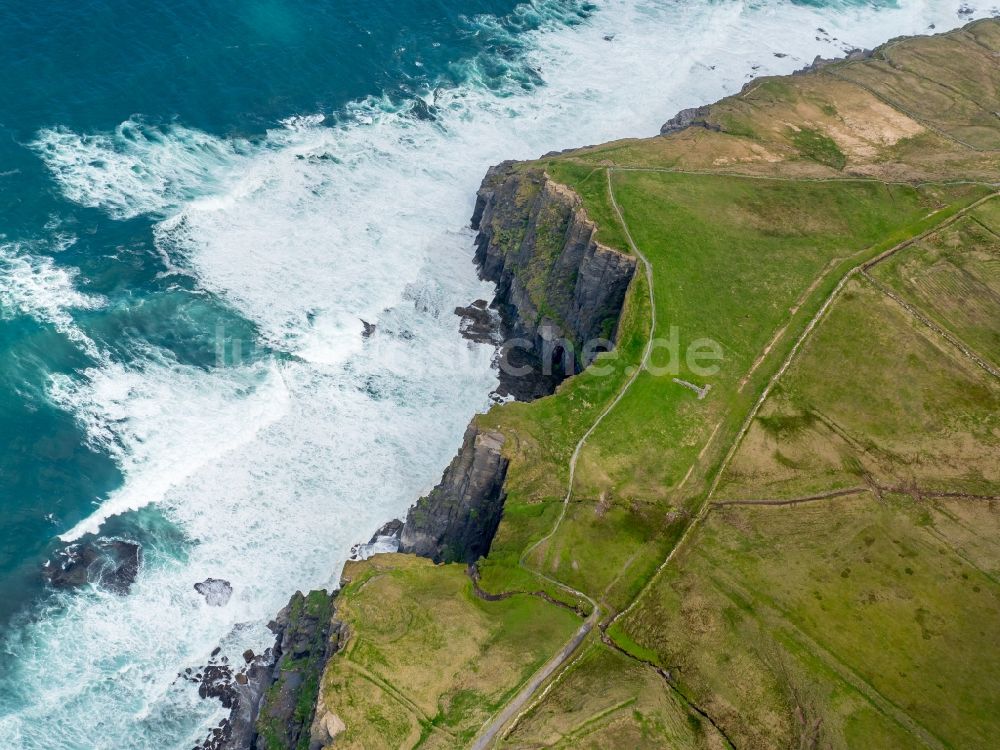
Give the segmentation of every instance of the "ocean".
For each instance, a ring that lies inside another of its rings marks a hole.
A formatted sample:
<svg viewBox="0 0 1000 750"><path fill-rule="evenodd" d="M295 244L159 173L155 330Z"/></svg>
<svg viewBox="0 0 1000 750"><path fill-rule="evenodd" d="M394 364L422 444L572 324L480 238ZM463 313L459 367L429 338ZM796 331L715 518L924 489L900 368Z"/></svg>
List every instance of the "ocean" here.
<svg viewBox="0 0 1000 750"><path fill-rule="evenodd" d="M232 662L271 643L266 624L295 590L335 586L349 549L435 484L473 414L486 409L496 380L490 348L461 339L453 308L492 294L474 272L469 220L478 183L491 163L620 137L653 135L674 112L736 92L755 75L787 73L813 60L901 35L952 28L997 8L959 2L552 0L398 0L392 3L268 0L151 3L132 0L54 0L46 4L0 2L0 531L0 749L191 748L225 712L176 675L204 663L219 644ZM140 542L144 563L129 595L94 587L56 591L44 585L40 567L67 544L97 537ZM226 607L210 607L192 586L207 577L224 578L234 589ZM376 324L375 334L364 339L362 321Z"/></svg>

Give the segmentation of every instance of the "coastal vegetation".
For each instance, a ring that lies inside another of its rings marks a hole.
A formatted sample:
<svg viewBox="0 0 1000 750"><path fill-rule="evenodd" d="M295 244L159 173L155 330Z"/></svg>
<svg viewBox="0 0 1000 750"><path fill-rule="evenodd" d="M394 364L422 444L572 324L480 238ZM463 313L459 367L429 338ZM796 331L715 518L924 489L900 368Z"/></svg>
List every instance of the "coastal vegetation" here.
<svg viewBox="0 0 1000 750"><path fill-rule="evenodd" d="M616 348L544 399L502 405L477 418L477 427L504 435L505 511L488 555L471 568L392 554L348 565L335 613L347 630L346 645L326 665L315 715L339 747L928 747L989 747L999 728L1000 662L993 641L1000 624L1000 170L1000 21L980 21L947 35L892 41L868 57L823 65L802 75L760 80L709 108L702 122L658 138L615 142L515 165L515 175L544 175L578 195L601 243L636 256L649 273L635 272L618 322ZM552 225L539 252L556 258L559 227ZM546 288L528 266L524 285L542 297ZM587 635L567 654L564 647L583 628ZM537 689L524 689L549 664Z"/></svg>

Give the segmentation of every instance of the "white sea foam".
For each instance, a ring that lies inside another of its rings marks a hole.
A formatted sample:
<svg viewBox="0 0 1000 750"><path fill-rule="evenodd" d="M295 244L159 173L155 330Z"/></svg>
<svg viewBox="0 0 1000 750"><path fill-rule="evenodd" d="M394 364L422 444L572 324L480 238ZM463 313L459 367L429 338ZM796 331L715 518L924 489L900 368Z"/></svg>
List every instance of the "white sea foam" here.
<svg viewBox="0 0 1000 750"><path fill-rule="evenodd" d="M57 266L49 256L33 253L21 243L0 244L0 316L14 312L25 315L50 324L68 338L76 342L95 358L99 356L96 344L75 324L71 311L97 309L107 303L102 296L81 291L77 287L76 279L78 270ZM64 249L75 239L62 235L57 238L56 250Z"/></svg>
<svg viewBox="0 0 1000 750"><path fill-rule="evenodd" d="M156 130L131 121L112 134L82 135L56 130L41 133L36 147L69 198L121 218L147 213L161 218L155 238L165 256L256 323L268 343L293 355L273 365L245 365L210 372L180 367L155 357L131 368L106 364L76 381L55 381L52 394L84 423L92 440L116 457L125 472L125 485L67 536L93 529L114 514L152 501L191 541L182 554L151 557L128 598L94 592L66 597L61 609L23 629L9 647L20 657L12 679L24 696L22 708L0 719L0 745L28 748L188 747L221 710L173 679L180 668L201 663L221 638L229 658L268 642L264 624L294 589L330 585L353 544L404 508L439 476L473 411L484 406L492 380L488 350L461 341L451 308L489 291L474 278L467 224L477 183L490 163L620 136L652 134L674 111L736 91L752 74L781 73L852 46L871 46L893 35L957 25L957 2L826 9L778 3L672 4L611 0L583 25L533 32L531 61L547 84L539 90L495 93L475 83L430 94L438 119L417 121L376 100L356 103L352 121L330 127L319 116L291 118L259 142L228 141L178 126ZM234 596L225 608L208 608L191 586L209 575L231 581ZM377 323L377 335L363 342L358 317Z"/></svg>
<svg viewBox="0 0 1000 750"><path fill-rule="evenodd" d="M288 409L289 396L277 366L216 369L211 371L153 360L134 370L115 363L87 371L83 382L64 375L53 375L50 393L54 401L74 413L83 426L92 445L114 456L128 480L93 513L60 537L65 541L74 541L88 533L97 533L108 517L163 501L172 487L183 482L230 451L253 440L259 431L279 419Z"/></svg>
<svg viewBox="0 0 1000 750"><path fill-rule="evenodd" d="M130 218L143 213L160 213L168 211L213 188L226 172L226 167L239 161L241 151L249 146L242 140L219 140L195 130L182 142L165 138L160 130L145 126L140 119L131 119L118 126L114 133L78 134L63 128L46 129L40 132L33 146L58 181L66 197L85 206L103 208L116 218Z"/></svg>

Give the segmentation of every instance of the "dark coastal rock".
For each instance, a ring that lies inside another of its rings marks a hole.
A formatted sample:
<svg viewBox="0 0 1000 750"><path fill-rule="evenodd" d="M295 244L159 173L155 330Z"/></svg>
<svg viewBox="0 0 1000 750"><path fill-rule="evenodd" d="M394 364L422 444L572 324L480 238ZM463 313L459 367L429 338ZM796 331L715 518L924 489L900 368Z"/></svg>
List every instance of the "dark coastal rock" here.
<svg viewBox="0 0 1000 750"><path fill-rule="evenodd" d="M684 130L690 127L701 127L717 131L721 129L719 126L709 123L706 118L709 116L711 108L708 105L682 110L662 125L660 131L661 135L665 135Z"/></svg>
<svg viewBox="0 0 1000 750"><path fill-rule="evenodd" d="M271 685L275 658L274 649L269 648L259 656L248 650L244 655L245 660L249 654L245 668L235 672L229 665L215 660L216 650L208 664L196 671L189 668L180 676L185 680L197 682L199 696L205 699L219 700L231 712L207 736L195 750L252 750L256 738L255 723L258 714L260 702L267 688Z"/></svg>
<svg viewBox="0 0 1000 750"><path fill-rule="evenodd" d="M201 681L198 690L199 696L203 698L214 698L220 700L225 708L231 708L235 705L236 695L233 685L233 673L231 668L225 665L217 664L210 664L203 669Z"/></svg>
<svg viewBox="0 0 1000 750"><path fill-rule="evenodd" d="M845 61L865 60L871 58L874 54L874 50L868 49L855 48L847 52L845 56L834 58L824 58L818 55L814 58L813 62L800 69L793 72L792 75L800 75L809 73L820 70L834 63Z"/></svg>
<svg viewBox="0 0 1000 750"><path fill-rule="evenodd" d="M497 294L492 306L500 312L505 328L505 350L517 349L524 362L532 366L526 375L519 375L501 361L501 379L528 378L539 371L555 383L588 365L599 352L611 346L625 295L637 264L635 258L597 242L595 224L588 218L576 193L552 180L542 170L518 168L514 163L506 162L490 169L478 192L472 225L478 231L475 260L483 278L497 283Z"/></svg>
<svg viewBox="0 0 1000 750"><path fill-rule="evenodd" d="M42 575L48 583L57 588L71 588L91 583L121 595L127 594L139 571L142 559L141 547L136 543L118 539L101 539L69 545L60 552L55 560L50 560L43 566Z"/></svg>
<svg viewBox="0 0 1000 750"><path fill-rule="evenodd" d="M198 750L270 750L274 748L313 747L311 733L321 677L327 661L341 646L342 624L334 619L334 595L320 589L305 595L298 591L269 625L275 636L275 645L258 656L251 649L243 653L246 667L238 671L214 657L192 677L190 668L180 675L183 679L198 683L198 693L202 698L218 700L231 712L198 746Z"/></svg>
<svg viewBox="0 0 1000 750"><path fill-rule="evenodd" d="M204 596L207 603L211 606L224 606L228 603L233 591L231 584L227 580L212 578L211 577L202 582L193 584L196 591Z"/></svg>
<svg viewBox="0 0 1000 750"><path fill-rule="evenodd" d="M307 595L297 592L277 619L278 643L275 651L280 655L273 671L273 680L261 703L255 726L257 736L253 747L261 749L313 747L312 726L322 674L327 661L341 646L344 634L342 624L334 618L334 596L321 590L311 592ZM302 711L302 706L309 706L309 711Z"/></svg>
<svg viewBox="0 0 1000 750"><path fill-rule="evenodd" d="M473 423L466 431L462 447L445 472L439 485L409 509L400 540L400 551L409 552L441 562L463 561L472 562L487 554L501 517L504 499L503 485L509 461L501 454L504 436L495 432L481 432Z"/></svg>
<svg viewBox="0 0 1000 750"><path fill-rule="evenodd" d="M636 268L636 259L596 241L597 226L588 218L576 193L550 179L542 170L520 168L510 161L489 169L478 193L471 226L478 231L475 259L482 277L498 285L492 308L500 312L505 342L500 359L500 394L528 400L553 392L559 381L591 363L596 354L612 345L625 296ZM474 422L467 430L462 447L435 488L410 508L400 536L399 551L414 553L441 562L461 561L470 563L487 554L502 516L507 459L502 454L504 436L495 432L481 432ZM457 311L485 336L488 306L481 300Z"/></svg>
<svg viewBox="0 0 1000 750"><path fill-rule="evenodd" d="M484 300L476 300L471 305L464 307L456 307L454 312L461 318L460 329L461 335L467 339L477 343L490 344L500 344L503 338L500 315L494 310L490 309L488 303Z"/></svg>

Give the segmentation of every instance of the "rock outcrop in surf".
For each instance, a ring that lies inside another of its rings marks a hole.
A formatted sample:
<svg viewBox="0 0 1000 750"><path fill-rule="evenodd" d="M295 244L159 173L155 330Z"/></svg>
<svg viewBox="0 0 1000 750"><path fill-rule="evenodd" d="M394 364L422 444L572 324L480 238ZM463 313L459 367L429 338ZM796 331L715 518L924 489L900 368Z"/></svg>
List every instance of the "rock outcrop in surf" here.
<svg viewBox="0 0 1000 750"><path fill-rule="evenodd" d="M134 542L118 539L96 538L71 544L58 552L55 558L46 562L42 569L43 578L55 588L71 588L91 584L120 595L128 593L139 572L142 562L142 551L140 545Z"/></svg>

